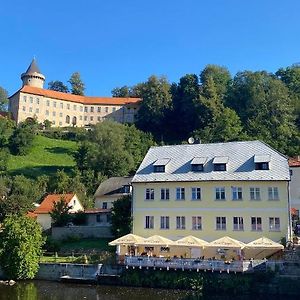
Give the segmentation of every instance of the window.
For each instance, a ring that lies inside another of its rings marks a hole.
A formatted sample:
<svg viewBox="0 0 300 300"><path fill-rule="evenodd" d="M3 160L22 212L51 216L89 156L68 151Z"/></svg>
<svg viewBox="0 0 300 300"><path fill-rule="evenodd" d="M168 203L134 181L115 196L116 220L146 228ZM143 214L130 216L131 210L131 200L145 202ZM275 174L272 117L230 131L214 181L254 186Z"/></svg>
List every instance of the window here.
<svg viewBox="0 0 300 300"><path fill-rule="evenodd" d="M109 108L107 107L105 107L105 112L108 113L109 112Z"/></svg>
<svg viewBox="0 0 300 300"><path fill-rule="evenodd" d="M45 113L47 117L48 115L49 117L49 111L47 109Z"/></svg>
<svg viewBox="0 0 300 300"><path fill-rule="evenodd" d="M145 219L145 228L148 229L153 229L154 227L154 216L146 216Z"/></svg>
<svg viewBox="0 0 300 300"><path fill-rule="evenodd" d="M185 198L185 188L181 188L179 187L177 188L176 189L176 200L184 200Z"/></svg>
<svg viewBox="0 0 300 300"><path fill-rule="evenodd" d="M169 216L161 216L160 221L160 229L169 229Z"/></svg>
<svg viewBox="0 0 300 300"><path fill-rule="evenodd" d="M35 113L39 113L39 108L36 108Z"/></svg>
<svg viewBox="0 0 300 300"><path fill-rule="evenodd" d="M232 187L232 200L242 200L242 188L240 187Z"/></svg>
<svg viewBox="0 0 300 300"><path fill-rule="evenodd" d="M87 116L84 116L84 121L87 121Z"/></svg>
<svg viewBox="0 0 300 300"><path fill-rule="evenodd" d="M268 190L268 199L271 200L279 200L278 188L276 187L269 187Z"/></svg>
<svg viewBox="0 0 300 300"><path fill-rule="evenodd" d="M202 172L204 169L203 164L192 164L191 166L191 170L195 172Z"/></svg>
<svg viewBox="0 0 300 300"><path fill-rule="evenodd" d="M67 108L69 111L70 107L70 104L67 104Z"/></svg>
<svg viewBox="0 0 300 300"><path fill-rule="evenodd" d="M68 114L66 117L66 123L69 124L70 122L70 116Z"/></svg>
<svg viewBox="0 0 300 300"><path fill-rule="evenodd" d="M176 219L176 229L185 229L185 216L177 216Z"/></svg>
<svg viewBox="0 0 300 300"><path fill-rule="evenodd" d="M270 217L269 220L269 230L272 231L280 231L280 218L278 217Z"/></svg>
<svg viewBox="0 0 300 300"><path fill-rule="evenodd" d="M37 104L41 103L39 102L39 98L36 98L36 104Z"/></svg>
<svg viewBox="0 0 300 300"><path fill-rule="evenodd" d="M226 164L214 164L214 171L226 171Z"/></svg>
<svg viewBox="0 0 300 300"><path fill-rule="evenodd" d="M256 187L251 187L250 190L250 200L259 200L261 199L260 194L260 188Z"/></svg>
<svg viewBox="0 0 300 300"><path fill-rule="evenodd" d="M27 97L25 96L23 96L23 101L26 102L27 101Z"/></svg>
<svg viewBox="0 0 300 300"><path fill-rule="evenodd" d="M80 115L79 118L82 122L82 115Z"/></svg>
<svg viewBox="0 0 300 300"><path fill-rule="evenodd" d="M90 113L91 111L93 114L94 110L94 107L91 107L90 109Z"/></svg>
<svg viewBox="0 0 300 300"><path fill-rule="evenodd" d="M73 105L73 110L76 111L77 110L77 106L75 105Z"/></svg>
<svg viewBox="0 0 300 300"><path fill-rule="evenodd" d="M101 121L101 117L98 116L97 119L98 123L99 122Z"/></svg>
<svg viewBox="0 0 300 300"><path fill-rule="evenodd" d="M226 198L225 191L225 187L216 187L215 190L215 199L218 200L225 200Z"/></svg>
<svg viewBox="0 0 300 300"><path fill-rule="evenodd" d="M30 107L29 110L29 112L32 112L32 107Z"/></svg>
<svg viewBox="0 0 300 300"><path fill-rule="evenodd" d="M150 188L147 188L145 194L145 199L148 200L154 200L154 189Z"/></svg>
<svg viewBox="0 0 300 300"><path fill-rule="evenodd" d="M25 113L26 110L26 107L24 106L23 105L22 109Z"/></svg>
<svg viewBox="0 0 300 300"><path fill-rule="evenodd" d="M91 116L90 119L90 121L93 121L93 116Z"/></svg>
<svg viewBox="0 0 300 300"><path fill-rule="evenodd" d="M56 107L56 101L53 102L53 107Z"/></svg>
<svg viewBox="0 0 300 300"><path fill-rule="evenodd" d="M48 106L50 106L50 101L48 99L46 102L47 107Z"/></svg>
<svg viewBox="0 0 300 300"><path fill-rule="evenodd" d="M54 111L53 110L52 114L55 118L56 115L56 112Z"/></svg>
<svg viewBox="0 0 300 300"><path fill-rule="evenodd" d="M80 107L80 112L84 111L83 110L83 107L81 105Z"/></svg>
<svg viewBox="0 0 300 300"><path fill-rule="evenodd" d="M101 107L99 107L101 106L97 107L97 112L101 112Z"/></svg>
<svg viewBox="0 0 300 300"><path fill-rule="evenodd" d="M97 214L96 217L96 221L97 223L101 223L101 214Z"/></svg>
<svg viewBox="0 0 300 300"><path fill-rule="evenodd" d="M254 231L261 231L262 229L262 218L260 217L251 217L251 230Z"/></svg>
<svg viewBox="0 0 300 300"><path fill-rule="evenodd" d="M269 170L269 163L267 162L261 162L259 163L255 163L255 170Z"/></svg>
<svg viewBox="0 0 300 300"><path fill-rule="evenodd" d="M123 188L123 193L129 194L131 191L131 186L129 185L124 185Z"/></svg>
<svg viewBox="0 0 300 300"><path fill-rule="evenodd" d="M107 209L107 202L103 202L102 205L102 209Z"/></svg>
<svg viewBox="0 0 300 300"><path fill-rule="evenodd" d="M62 122L60 120L59 125L60 126L62 126Z"/></svg>
<svg viewBox="0 0 300 300"><path fill-rule="evenodd" d="M30 97L30 103L33 103L33 97Z"/></svg>
<svg viewBox="0 0 300 300"><path fill-rule="evenodd" d="M226 230L226 217L216 217L216 230Z"/></svg>
<svg viewBox="0 0 300 300"><path fill-rule="evenodd" d="M244 230L243 221L243 217L233 217L233 230L238 231L240 231Z"/></svg>
<svg viewBox="0 0 300 300"><path fill-rule="evenodd" d="M60 108L63 109L63 103L61 101L60 106Z"/></svg>
<svg viewBox="0 0 300 300"><path fill-rule="evenodd" d="M201 200L201 188L197 187L192 187L192 198L190 199L195 200Z"/></svg>
<svg viewBox="0 0 300 300"><path fill-rule="evenodd" d="M84 112L88 112L88 107L84 107Z"/></svg>
<svg viewBox="0 0 300 300"><path fill-rule="evenodd" d="M170 197L169 192L169 188L162 188L161 191L161 200L169 200L169 195Z"/></svg>
<svg viewBox="0 0 300 300"><path fill-rule="evenodd" d="M200 216L192 216L192 230L202 230L202 217Z"/></svg>
<svg viewBox="0 0 300 300"><path fill-rule="evenodd" d="M54 119L51 123L53 125L55 125L56 124Z"/></svg>
<svg viewBox="0 0 300 300"><path fill-rule="evenodd" d="M113 106L112 111L115 112L116 110L115 106L114 108Z"/></svg>
<svg viewBox="0 0 300 300"><path fill-rule="evenodd" d="M107 214L106 217L106 221L107 223L111 223L111 214Z"/></svg>
<svg viewBox="0 0 300 300"><path fill-rule="evenodd" d="M63 113L59 113L59 117L63 117Z"/></svg>
<svg viewBox="0 0 300 300"><path fill-rule="evenodd" d="M158 173L161 172L161 173L165 172L165 165L158 165L154 166L154 172Z"/></svg>

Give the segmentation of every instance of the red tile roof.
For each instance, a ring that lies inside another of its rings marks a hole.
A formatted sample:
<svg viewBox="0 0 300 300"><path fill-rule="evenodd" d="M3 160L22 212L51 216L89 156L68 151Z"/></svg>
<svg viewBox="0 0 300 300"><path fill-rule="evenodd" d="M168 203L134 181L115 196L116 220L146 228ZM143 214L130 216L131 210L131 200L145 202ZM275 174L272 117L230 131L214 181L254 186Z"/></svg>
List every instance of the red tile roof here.
<svg viewBox="0 0 300 300"><path fill-rule="evenodd" d="M289 158L288 162L290 167L300 167L300 156L296 157L293 157Z"/></svg>
<svg viewBox="0 0 300 300"><path fill-rule="evenodd" d="M28 211L26 215L31 218L36 219L37 218L37 214L34 212Z"/></svg>
<svg viewBox="0 0 300 300"><path fill-rule="evenodd" d="M63 198L67 203L69 203L75 195L74 193L70 194L51 194L47 195L41 203L40 206L35 209L34 213L39 214L46 214L52 211L55 203L59 201Z"/></svg>
<svg viewBox="0 0 300 300"><path fill-rule="evenodd" d="M94 104L113 105L136 104L142 100L139 98L131 98L109 97L96 97L82 96L50 90L25 85L18 91L21 92L43 96L48 98L52 98L62 100L79 103L84 104Z"/></svg>

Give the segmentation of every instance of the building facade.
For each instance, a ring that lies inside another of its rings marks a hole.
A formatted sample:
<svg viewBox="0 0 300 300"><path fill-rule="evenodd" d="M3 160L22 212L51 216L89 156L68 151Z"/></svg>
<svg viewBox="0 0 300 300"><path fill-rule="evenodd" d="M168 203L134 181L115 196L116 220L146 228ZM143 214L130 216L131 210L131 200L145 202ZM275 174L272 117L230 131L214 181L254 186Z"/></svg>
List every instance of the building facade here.
<svg viewBox="0 0 300 300"><path fill-rule="evenodd" d="M95 124L104 120L109 119L121 123L133 123L138 110L141 99L137 98L101 97L93 97L74 95L69 93L65 93L49 90L43 88L45 77L40 71L34 59L25 73L22 74L21 77L23 84L22 88L9 97L9 109L14 120L18 123L24 121L29 118L36 118L39 123L49 120L54 127L80 126L79 127Z"/></svg>
<svg viewBox="0 0 300 300"><path fill-rule="evenodd" d="M132 181L133 191L133 233L140 236L147 237L157 234L175 240L190 235L209 241L228 236L244 242L249 242L264 236L276 241L290 235L289 195L288 191L290 176L287 158L260 141L240 142L167 146L150 148Z"/></svg>

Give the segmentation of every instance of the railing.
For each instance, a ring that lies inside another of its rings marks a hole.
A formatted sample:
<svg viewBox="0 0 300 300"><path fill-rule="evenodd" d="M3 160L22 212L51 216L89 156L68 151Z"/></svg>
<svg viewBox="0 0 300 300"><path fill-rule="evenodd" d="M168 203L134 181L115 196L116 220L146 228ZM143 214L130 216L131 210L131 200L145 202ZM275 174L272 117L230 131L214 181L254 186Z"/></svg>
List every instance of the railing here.
<svg viewBox="0 0 300 300"><path fill-rule="evenodd" d="M170 258L172 259L164 258L149 257L133 256L126 256L124 262L126 266L144 268L163 268L168 270L171 269L194 270L220 271L231 272L242 272L246 271L252 267L251 263L247 264L247 261L232 261L212 260L192 259Z"/></svg>

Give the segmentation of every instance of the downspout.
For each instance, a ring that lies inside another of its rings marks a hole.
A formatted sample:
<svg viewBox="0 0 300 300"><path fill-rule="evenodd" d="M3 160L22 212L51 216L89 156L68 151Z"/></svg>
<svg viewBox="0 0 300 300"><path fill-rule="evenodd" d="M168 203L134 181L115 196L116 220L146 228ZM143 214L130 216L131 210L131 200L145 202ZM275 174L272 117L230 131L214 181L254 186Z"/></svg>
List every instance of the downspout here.
<svg viewBox="0 0 300 300"><path fill-rule="evenodd" d="M287 241L292 241L292 224L291 211L290 194L290 180L289 180L287 185L288 199L288 230Z"/></svg>

